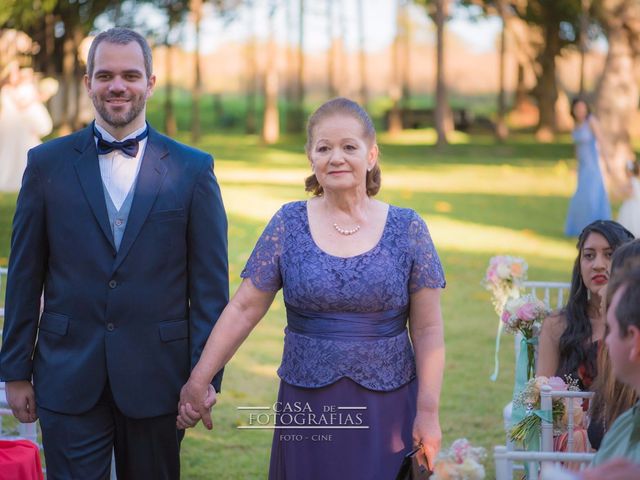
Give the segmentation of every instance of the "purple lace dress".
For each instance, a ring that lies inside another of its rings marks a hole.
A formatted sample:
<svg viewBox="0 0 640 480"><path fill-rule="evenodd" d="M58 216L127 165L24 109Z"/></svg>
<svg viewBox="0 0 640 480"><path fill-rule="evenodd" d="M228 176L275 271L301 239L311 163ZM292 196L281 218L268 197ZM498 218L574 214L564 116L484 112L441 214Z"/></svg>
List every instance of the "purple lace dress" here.
<svg viewBox="0 0 640 480"><path fill-rule="evenodd" d="M269 479L394 479L405 453L412 448L412 428L416 410L417 381L414 356L407 329L409 295L422 288L443 288L445 284L443 270L424 221L412 210L390 206L382 237L376 246L363 254L344 258L325 253L314 242L309 229L306 202L294 202L285 205L275 214L260 238L242 274L242 278L250 278L257 288L274 292L282 287L287 313L287 324L282 364L278 371L281 380L269 475Z"/></svg>

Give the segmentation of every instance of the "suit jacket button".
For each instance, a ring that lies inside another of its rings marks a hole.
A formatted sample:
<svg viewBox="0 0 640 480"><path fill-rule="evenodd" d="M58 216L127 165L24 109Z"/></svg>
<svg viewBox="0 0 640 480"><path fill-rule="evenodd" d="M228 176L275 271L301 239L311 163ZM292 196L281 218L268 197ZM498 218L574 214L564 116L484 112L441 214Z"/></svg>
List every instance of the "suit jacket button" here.
<svg viewBox="0 0 640 480"><path fill-rule="evenodd" d="M109 332L110 332L114 331L115 327L113 323L109 322L111 323L107 323L106 327Z"/></svg>
<svg viewBox="0 0 640 480"><path fill-rule="evenodd" d="M118 285L116 280L110 280L108 284L109 288L113 289L117 287L117 285Z"/></svg>

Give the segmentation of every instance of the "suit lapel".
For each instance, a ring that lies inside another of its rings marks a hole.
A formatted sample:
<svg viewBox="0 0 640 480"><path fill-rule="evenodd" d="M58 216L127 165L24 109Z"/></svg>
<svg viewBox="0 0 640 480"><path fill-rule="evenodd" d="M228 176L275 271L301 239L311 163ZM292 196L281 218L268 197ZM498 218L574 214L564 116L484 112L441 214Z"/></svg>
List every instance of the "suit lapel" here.
<svg viewBox="0 0 640 480"><path fill-rule="evenodd" d="M123 238L114 263L113 272L117 269L125 258L138 235L155 201L167 171L166 160L168 153L166 146L157 132L150 128L147 144L138 175L131 208Z"/></svg>
<svg viewBox="0 0 640 480"><path fill-rule="evenodd" d="M110 228L104 195L104 190L93 133L92 126L90 126L80 133L78 141L74 147L78 153L78 157L75 163L75 167L79 180L91 209L96 220L114 252L116 251L112 233Z"/></svg>

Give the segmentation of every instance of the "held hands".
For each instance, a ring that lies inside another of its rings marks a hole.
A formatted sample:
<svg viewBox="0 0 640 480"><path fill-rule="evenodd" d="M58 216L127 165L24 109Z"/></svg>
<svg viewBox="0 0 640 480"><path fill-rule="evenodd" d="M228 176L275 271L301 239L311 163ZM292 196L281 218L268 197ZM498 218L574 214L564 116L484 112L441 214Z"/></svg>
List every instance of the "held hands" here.
<svg viewBox="0 0 640 480"><path fill-rule="evenodd" d="M7 401L11 409L14 416L22 423L34 423L38 418L36 411L35 396L33 386L30 381L23 380L21 381L13 381L5 383Z"/></svg>
<svg viewBox="0 0 640 480"><path fill-rule="evenodd" d="M180 401L178 407L178 415L176 424L178 429L184 429L194 427L201 418L206 428L210 430L213 428L211 417L211 408L216 402L216 394L215 390L211 384L200 383L190 378L188 382L182 387L180 395Z"/></svg>
<svg viewBox="0 0 640 480"><path fill-rule="evenodd" d="M438 412L428 411L422 411L418 410L413 427L413 439L414 445L418 445L422 443L424 451L427 457L430 469L433 470L436 457L440 450L442 433L440 428Z"/></svg>

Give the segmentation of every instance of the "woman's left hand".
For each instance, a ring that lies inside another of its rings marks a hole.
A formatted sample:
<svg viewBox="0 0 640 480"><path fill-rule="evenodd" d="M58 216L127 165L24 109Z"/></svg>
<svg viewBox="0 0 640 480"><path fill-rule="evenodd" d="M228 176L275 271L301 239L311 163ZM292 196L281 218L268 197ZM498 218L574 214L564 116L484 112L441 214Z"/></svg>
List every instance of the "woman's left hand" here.
<svg viewBox="0 0 640 480"><path fill-rule="evenodd" d="M429 463L429 468L433 470L436 457L440 450L442 433L440 428L438 411L422 411L418 410L413 427L413 439L414 445L422 444Z"/></svg>

